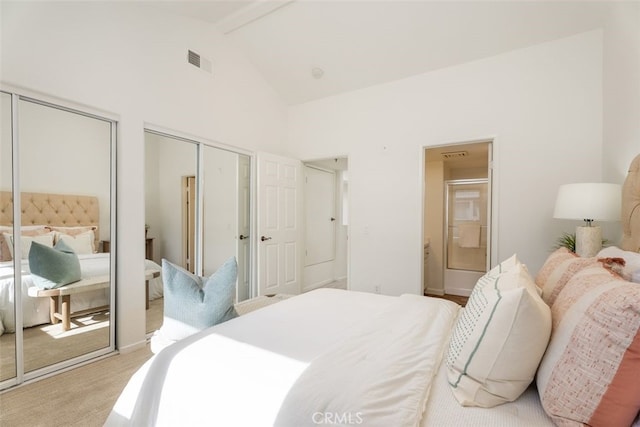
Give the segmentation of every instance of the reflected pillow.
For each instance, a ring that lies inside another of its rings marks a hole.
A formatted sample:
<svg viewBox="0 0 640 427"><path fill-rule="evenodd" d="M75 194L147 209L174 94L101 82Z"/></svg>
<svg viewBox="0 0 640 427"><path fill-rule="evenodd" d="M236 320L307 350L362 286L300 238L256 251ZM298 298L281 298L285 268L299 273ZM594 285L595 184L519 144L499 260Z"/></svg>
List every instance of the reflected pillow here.
<svg viewBox="0 0 640 427"><path fill-rule="evenodd" d="M54 234L50 232L51 233L32 235L34 236L21 235L21 259L28 259L29 253L33 242L36 242L51 248L53 246L53 242ZM14 237L12 234L4 233L5 240L8 244L9 251L11 255L11 259L13 259L14 255L13 251L14 247Z"/></svg>
<svg viewBox="0 0 640 427"><path fill-rule="evenodd" d="M91 253L97 253L95 240L99 234L98 231L98 227L90 225L88 226L73 226L69 227L65 226L47 226L52 231L57 232L54 241L56 244L58 238L61 234L70 236L74 236L91 231L93 232L93 239L91 243Z"/></svg>
<svg viewBox="0 0 640 427"><path fill-rule="evenodd" d="M160 332L164 339L172 341L177 341L204 329L231 319L237 316L233 304L237 278L237 264L234 256L225 262L214 274L207 278L195 275L180 267L162 259L162 273L164 288L164 318Z"/></svg>
<svg viewBox="0 0 640 427"><path fill-rule="evenodd" d="M71 248L63 241L58 242L53 248L40 244L34 241L31 246L29 254L29 262L32 278L35 285L42 289L52 289L76 282L81 279L81 270L79 261L77 256Z"/></svg>
<svg viewBox="0 0 640 427"><path fill-rule="evenodd" d="M90 230L77 234L73 235L65 234L60 232L56 232L56 236L55 241L58 242L63 241L77 254L90 254L94 253L94 232Z"/></svg>
<svg viewBox="0 0 640 427"><path fill-rule="evenodd" d="M11 261L13 258L13 247L9 238L5 239L5 233L9 235L13 234L13 226L0 226L0 261ZM51 230L43 225L36 225L32 226L21 226L21 235L26 236L31 236L49 233Z"/></svg>

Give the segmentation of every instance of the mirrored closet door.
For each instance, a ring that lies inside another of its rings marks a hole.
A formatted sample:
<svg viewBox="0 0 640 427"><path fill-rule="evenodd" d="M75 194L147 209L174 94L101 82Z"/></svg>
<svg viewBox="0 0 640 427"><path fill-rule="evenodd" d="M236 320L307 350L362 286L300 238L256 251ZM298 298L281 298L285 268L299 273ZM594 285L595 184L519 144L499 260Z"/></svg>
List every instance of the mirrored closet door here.
<svg viewBox="0 0 640 427"><path fill-rule="evenodd" d="M0 380L9 378L4 372L12 372L18 383L114 350L113 304L114 298L114 246L115 230L113 225L115 192L114 165L116 125L114 121L85 112L13 94L3 93L2 172L0 194L2 213L0 217L1 250L3 274L0 283L0 316L4 333L0 338ZM9 137L4 126L7 101L11 107L13 131ZM11 367L6 355L13 342L15 367ZM11 163L6 159L11 151L13 155Z"/></svg>
<svg viewBox="0 0 640 427"><path fill-rule="evenodd" d="M159 269L163 258L195 274L209 276L230 257L236 257L238 264L237 302L251 297L250 181L251 175L251 156L207 144L202 142L148 130L145 134L145 157L147 246L153 244L152 257L147 251L147 269L153 268L152 261ZM162 325L162 278L150 281L149 301L147 315L147 332L151 333Z"/></svg>
<svg viewBox="0 0 640 427"><path fill-rule="evenodd" d="M16 363L16 340L15 327L10 329L9 324L15 324L15 296L13 284L13 264L8 254L9 249L8 244L4 242L3 232L13 232L12 226L13 222L13 208L4 199L0 201L0 211L2 218L0 225L0 384L6 383L17 376ZM13 130L12 121L12 95L1 91L0 106L1 121L0 126L0 191L11 194L13 185L12 170L12 158L13 154L12 143Z"/></svg>

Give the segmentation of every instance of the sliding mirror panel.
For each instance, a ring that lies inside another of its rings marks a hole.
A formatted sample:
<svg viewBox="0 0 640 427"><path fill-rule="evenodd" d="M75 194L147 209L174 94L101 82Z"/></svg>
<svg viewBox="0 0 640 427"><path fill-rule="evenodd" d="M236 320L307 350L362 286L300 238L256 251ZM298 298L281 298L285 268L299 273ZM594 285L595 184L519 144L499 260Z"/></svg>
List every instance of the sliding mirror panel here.
<svg viewBox="0 0 640 427"><path fill-rule="evenodd" d="M28 372L94 352L111 346L111 251L112 151L113 122L47 104L21 99L18 104L19 146L19 177L22 233L20 254L12 254L22 258L23 339L24 371Z"/></svg>
<svg viewBox="0 0 640 427"><path fill-rule="evenodd" d="M10 325L15 325L15 315L13 276L13 264L8 245L13 243L5 240L4 235L13 234L13 210L7 199L11 199L13 182L12 175L12 102L10 94L1 91L0 106L0 190L3 196L0 200L0 328L0 383L16 377L16 341L15 326L11 329Z"/></svg>
<svg viewBox="0 0 640 427"><path fill-rule="evenodd" d="M153 262L159 264L165 259L195 274L210 276L229 258L235 257L238 263L238 280L236 300L241 301L251 297L251 240L250 236L251 164L250 156L199 142L148 131L145 135L146 147L145 173L146 177L146 202L147 246L153 241ZM153 332L162 325L162 278L157 278L158 286L150 285L147 319L147 332ZM147 269L153 266L148 264Z"/></svg>
<svg viewBox="0 0 640 427"><path fill-rule="evenodd" d="M238 264L238 278L236 294L236 301L248 299L250 295L250 235L249 209L250 205L250 156L205 145L203 149L202 182L202 193L203 241L202 256L203 274L210 277L228 258L235 257Z"/></svg>
<svg viewBox="0 0 640 427"><path fill-rule="evenodd" d="M162 258L191 272L195 271L196 225L196 184L198 148L197 144L181 139L146 131L145 136L145 175L146 269L160 269ZM146 317L146 329L149 334L158 329L163 323L163 287L161 277L149 280L148 305Z"/></svg>

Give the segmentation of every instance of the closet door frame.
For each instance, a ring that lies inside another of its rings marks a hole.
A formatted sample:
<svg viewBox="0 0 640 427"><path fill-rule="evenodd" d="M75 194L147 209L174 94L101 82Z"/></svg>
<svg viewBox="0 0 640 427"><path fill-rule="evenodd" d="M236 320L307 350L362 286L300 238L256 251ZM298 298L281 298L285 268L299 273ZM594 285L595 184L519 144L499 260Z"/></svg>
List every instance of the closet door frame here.
<svg viewBox="0 0 640 427"><path fill-rule="evenodd" d="M19 102L24 101L110 123L110 153L109 166L110 238L112 243L110 261L110 277L109 342L108 346L28 372L24 372L24 346L22 298L22 286L14 286L14 301L19 302L14 305L15 325L15 348L16 376L0 382L0 391L27 382L48 377L107 356L115 352L116 310L116 237L117 233L116 214L117 210L116 201L117 164L116 164L118 116L108 112L7 84L0 82L0 91L11 95L11 121L12 131L11 142L12 154L11 189L13 196L13 235L20 235L21 224L20 167ZM22 283L21 260L14 257L13 263L14 275L14 283ZM14 253L21 253L21 239L14 239Z"/></svg>
<svg viewBox="0 0 640 427"><path fill-rule="evenodd" d="M249 241L251 245L249 252L250 256L247 261L251 267L250 271L251 297L257 295L256 272L255 263L257 247L255 237L256 233L255 222L256 190L255 178L256 168L256 154L251 151L219 142L161 126L152 123L144 122L144 131L164 137L187 142L196 145L197 149L196 180L196 225L195 248L196 257L195 262L195 274L203 275L204 267L203 257L204 237L203 229L204 221L203 215L204 199L204 175L203 171L205 147L210 147L249 157L251 162L250 169L251 176L250 183L250 226Z"/></svg>

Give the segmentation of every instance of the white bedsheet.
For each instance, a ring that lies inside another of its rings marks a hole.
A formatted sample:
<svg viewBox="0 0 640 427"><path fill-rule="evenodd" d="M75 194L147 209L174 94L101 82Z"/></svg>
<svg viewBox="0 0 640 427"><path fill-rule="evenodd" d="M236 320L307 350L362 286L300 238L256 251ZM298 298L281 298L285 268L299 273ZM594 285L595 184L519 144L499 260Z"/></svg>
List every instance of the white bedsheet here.
<svg viewBox="0 0 640 427"><path fill-rule="evenodd" d="M28 289L34 286L30 273L28 260L22 260L22 304L24 328L50 322L49 309L49 298L28 297ZM5 332L15 332L13 262L0 262L0 322L4 328ZM109 253L98 253L96 254L84 254L78 255L81 264L82 278L85 278L108 274L109 270ZM109 289L104 289L76 294L71 298L71 311L77 311L92 307L98 307L109 303ZM162 296L162 278L151 279L149 295L151 300ZM152 261L146 260L146 269L154 269L160 271L161 267Z"/></svg>
<svg viewBox="0 0 640 427"><path fill-rule="evenodd" d="M423 313L426 325L413 324L416 312L413 308L399 314L393 307L401 298L331 289L319 289L247 314L192 336L165 349L151 359L133 376L116 403L107 421L106 426L137 425L179 425L270 426L275 424L297 426L328 424L329 420L355 425L402 425L389 420L390 408L401 406L407 414L414 412L414 417L405 425L438 426L494 425L498 426L529 425L534 426L551 425L543 412L535 393L528 391L520 400L492 409L462 408L451 394L443 374L441 359L458 306L440 299L414 297L428 302L430 312L437 305L455 313L452 317L441 311L439 319ZM418 352L407 352L407 347L425 328L430 331ZM392 345L384 346L382 336L397 338ZM378 364L389 356L391 365ZM430 374L434 378L432 388L427 378ZM414 409L423 404L427 407L425 411ZM410 323L415 330L405 331ZM424 360L420 360L420 351L424 351ZM377 375L376 369L388 370ZM314 372L323 378L319 383Z"/></svg>

